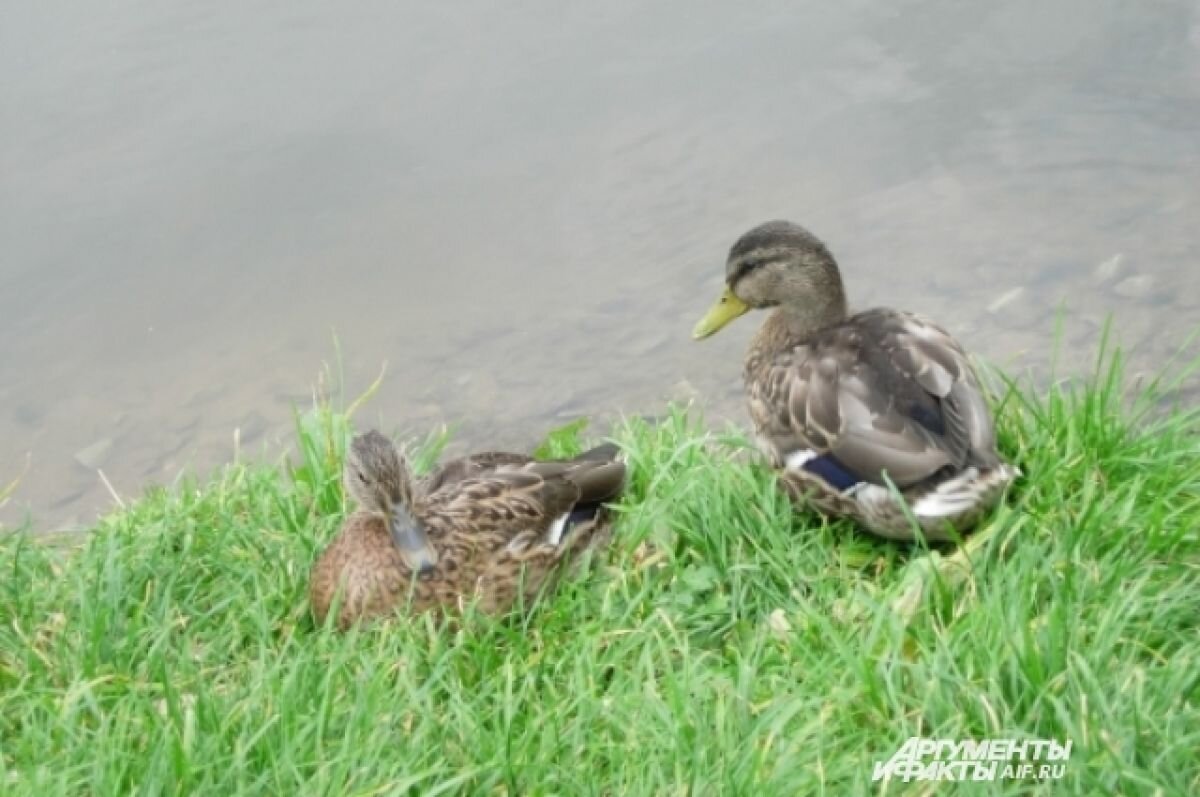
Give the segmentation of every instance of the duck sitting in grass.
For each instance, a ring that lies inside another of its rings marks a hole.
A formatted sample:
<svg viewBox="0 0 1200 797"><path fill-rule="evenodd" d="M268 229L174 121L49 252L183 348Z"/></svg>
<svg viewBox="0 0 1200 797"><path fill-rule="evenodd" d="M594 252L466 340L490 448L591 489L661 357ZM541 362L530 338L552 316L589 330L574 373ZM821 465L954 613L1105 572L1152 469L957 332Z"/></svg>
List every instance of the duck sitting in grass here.
<svg viewBox="0 0 1200 797"><path fill-rule="evenodd" d="M344 475L346 489L359 505L311 569L310 598L315 621L322 624L337 605L336 625L343 629L360 620L393 614L397 609L459 611L471 602L488 614L505 613L518 602L530 602L561 568L598 538L609 522L601 504L616 497L623 488L625 469L613 444L595 448L570 461L537 462L523 455L494 452L478 454L450 462L425 481L414 480L403 456L389 439L375 430L353 438L347 453Z"/></svg>
<svg viewBox="0 0 1200 797"><path fill-rule="evenodd" d="M743 368L749 411L760 443L795 502L807 502L828 515L852 517L875 534L894 539L914 539L914 524L928 541L946 540L971 527L998 500L1020 471L1001 459L988 405L964 350L945 330L919 315L888 309L873 309L849 315L838 265L823 243L804 228L785 221L772 221L748 231L733 246L726 262L726 287L721 297L694 329L693 338L704 339L751 309L773 309L751 343Z"/></svg>

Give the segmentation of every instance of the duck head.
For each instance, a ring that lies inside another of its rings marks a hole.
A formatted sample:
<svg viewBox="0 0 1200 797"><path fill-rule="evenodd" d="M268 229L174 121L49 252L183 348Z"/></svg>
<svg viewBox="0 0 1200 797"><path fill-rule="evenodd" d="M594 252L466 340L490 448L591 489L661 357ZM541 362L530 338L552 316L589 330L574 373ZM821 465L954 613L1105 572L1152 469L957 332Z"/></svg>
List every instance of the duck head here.
<svg viewBox="0 0 1200 797"><path fill-rule="evenodd" d="M402 558L414 573L428 572L436 565L438 556L414 511L415 493L413 479L405 459L390 439L377 431L372 430L354 437L347 451L344 473L344 481L347 491L364 511L382 515L387 521L389 532Z"/></svg>
<svg viewBox="0 0 1200 797"><path fill-rule="evenodd" d="M791 317L796 327L818 328L843 320L847 312L842 280L835 260L821 241L803 227L786 221L772 221L758 226L741 236L731 249L726 262L726 284L721 296L694 328L693 338L699 340L711 336L735 319L752 309L778 308Z"/></svg>

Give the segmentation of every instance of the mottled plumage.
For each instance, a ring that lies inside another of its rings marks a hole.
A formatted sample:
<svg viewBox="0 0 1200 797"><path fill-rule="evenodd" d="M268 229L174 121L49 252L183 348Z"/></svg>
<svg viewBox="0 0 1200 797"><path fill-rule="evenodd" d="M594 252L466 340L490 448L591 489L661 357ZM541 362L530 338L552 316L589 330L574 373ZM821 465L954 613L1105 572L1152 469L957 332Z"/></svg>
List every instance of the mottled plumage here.
<svg viewBox="0 0 1200 797"><path fill-rule="evenodd" d="M829 515L852 517L877 534L901 540L914 537L910 512L928 540L942 540L970 527L998 500L1019 471L999 458L991 414L967 355L948 333L920 315L878 308L849 316L837 264L823 244L807 230L787 222L772 222L751 230L734 245L727 262L727 288L721 299L696 328L695 337L706 337L751 308L775 307L752 342L744 370L748 407L761 447L781 473L783 485L798 503L807 502Z"/></svg>
<svg viewBox="0 0 1200 797"><path fill-rule="evenodd" d="M608 525L602 502L615 498L623 486L625 470L614 446L601 446L569 461L538 462L522 455L497 452L482 453L449 462L424 481L414 481L403 458L387 438L375 431L356 437L348 451L345 476L347 489L360 505L311 569L310 599L315 619L322 624L336 601L340 601L336 624L343 629L359 620L388 615L403 607L411 611L459 611L470 602L489 615L504 613L520 601L531 601L557 574L562 563L575 557L600 537Z"/></svg>

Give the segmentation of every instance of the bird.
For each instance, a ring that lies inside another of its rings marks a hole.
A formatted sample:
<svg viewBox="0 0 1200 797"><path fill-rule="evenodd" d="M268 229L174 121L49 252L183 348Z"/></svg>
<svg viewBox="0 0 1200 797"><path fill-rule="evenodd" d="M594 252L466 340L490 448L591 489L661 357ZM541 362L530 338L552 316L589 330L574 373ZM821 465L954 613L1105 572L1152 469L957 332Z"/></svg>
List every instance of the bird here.
<svg viewBox="0 0 1200 797"><path fill-rule="evenodd" d="M944 329L922 315L881 307L850 314L838 265L825 244L802 226L778 219L756 226L734 242L726 261L724 292L693 330L693 339L705 339L752 309L771 310L750 344L743 370L746 401L758 443L793 502L832 517L848 517L878 536L896 540L950 541L976 524L1001 498L1021 472L998 453L994 421L980 382L963 347Z"/></svg>
<svg viewBox="0 0 1200 797"><path fill-rule="evenodd" d="M564 565L593 545L605 541L611 518L604 505L618 497L624 485L625 467L614 444L596 447L571 460L539 461L517 453L485 452L450 461L424 480L415 479L403 454L388 437L372 429L353 438L348 446L342 475L345 489L358 505L311 567L309 598L314 619L322 627L333 612L336 627L344 630L358 622L392 615L403 609L412 612L461 613L470 603L490 616L507 613L518 604L528 605L542 589L551 585Z"/></svg>

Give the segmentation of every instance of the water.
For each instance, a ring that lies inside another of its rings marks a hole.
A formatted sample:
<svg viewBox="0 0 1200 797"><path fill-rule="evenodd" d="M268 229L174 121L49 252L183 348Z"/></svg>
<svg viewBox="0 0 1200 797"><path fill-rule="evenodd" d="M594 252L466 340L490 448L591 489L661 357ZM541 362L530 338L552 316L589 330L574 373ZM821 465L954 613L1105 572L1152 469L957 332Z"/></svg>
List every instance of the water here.
<svg viewBox="0 0 1200 797"><path fill-rule="evenodd" d="M663 397L701 394L715 416L740 418L739 358L757 321L743 320L704 345L689 341L690 328L718 291L726 248L750 225L779 216L802 222L826 239L842 264L855 305L890 304L934 315L983 356L1016 370L1045 363L1058 307L1069 310L1063 359L1082 368L1107 313L1141 368L1161 366L1200 319L1200 5L1182 0L1136 3L1111 0L874 2L779 4L606 3L571 9L557 3L169 4L130 0L105 5L9 3L0 35L0 486L25 473L1 520L15 524L32 511L38 529L82 524L113 503L95 468L124 496L231 459L238 428L242 450L279 455L294 401L303 404L338 334L350 392L365 388L386 359L387 378L360 421L415 435L444 420L460 422L459 445L529 446L544 429L580 414L660 411Z"/></svg>

